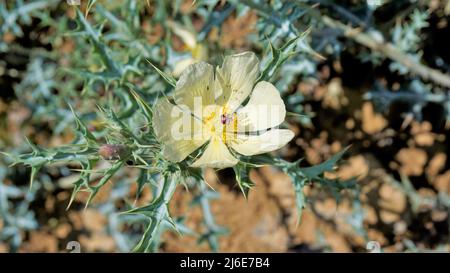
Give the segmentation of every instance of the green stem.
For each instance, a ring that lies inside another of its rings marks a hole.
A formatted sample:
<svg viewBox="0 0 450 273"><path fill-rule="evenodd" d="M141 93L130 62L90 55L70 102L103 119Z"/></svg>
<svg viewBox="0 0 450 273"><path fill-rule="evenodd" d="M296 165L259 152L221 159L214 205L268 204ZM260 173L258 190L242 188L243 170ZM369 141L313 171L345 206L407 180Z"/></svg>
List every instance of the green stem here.
<svg viewBox="0 0 450 273"><path fill-rule="evenodd" d="M171 174L165 178L163 187L158 197L148 206L149 210L149 214L150 222L142 238L138 244L133 250L135 252L147 252L151 249L151 245L159 230L161 224L165 219L169 220L168 204L172 197L178 184L177 180L178 176L175 174Z"/></svg>

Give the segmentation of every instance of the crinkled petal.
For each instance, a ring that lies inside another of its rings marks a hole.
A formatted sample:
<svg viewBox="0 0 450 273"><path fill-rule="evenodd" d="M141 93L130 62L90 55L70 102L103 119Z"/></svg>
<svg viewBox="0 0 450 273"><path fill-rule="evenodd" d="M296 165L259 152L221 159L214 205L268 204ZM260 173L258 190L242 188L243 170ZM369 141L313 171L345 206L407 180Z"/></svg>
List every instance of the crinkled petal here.
<svg viewBox="0 0 450 273"><path fill-rule="evenodd" d="M241 154L247 156L261 154L277 150L286 145L294 137L294 133L290 130L286 129L274 129L266 132L260 135L241 135L239 134L235 136L237 139L229 142L232 149Z"/></svg>
<svg viewBox="0 0 450 273"><path fill-rule="evenodd" d="M197 133L196 128L201 128L201 123L198 119L193 117L187 108L184 109L178 106L172 104L166 99L164 98L158 101L154 109L153 122L154 131L158 139L163 145L163 156L173 162L180 162L206 142L207 140L202 137L201 132Z"/></svg>
<svg viewBox="0 0 450 273"><path fill-rule="evenodd" d="M196 115L201 112L201 108L199 109L199 107L214 104L214 67L205 62L199 62L188 66L182 73L176 85L174 96L175 103L178 105L185 105ZM197 107L194 107L195 102L199 103Z"/></svg>
<svg viewBox="0 0 450 273"><path fill-rule="evenodd" d="M195 161L192 165L192 167L202 167L223 168L232 167L238 163L238 159L232 155L227 147L219 137L215 137L211 139L201 157Z"/></svg>
<svg viewBox="0 0 450 273"><path fill-rule="evenodd" d="M286 114L286 110L285 105L276 87L270 83L265 81L262 81L257 83L246 106L237 111L237 128L238 132L254 132L271 128L279 125L284 121Z"/></svg>
<svg viewBox="0 0 450 273"><path fill-rule="evenodd" d="M253 52L245 52L225 57L223 64L220 68L217 69L217 74L216 76L221 85L220 89L216 90L216 100L216 104L224 106L231 112L241 105L244 100L249 96L259 73L259 60Z"/></svg>

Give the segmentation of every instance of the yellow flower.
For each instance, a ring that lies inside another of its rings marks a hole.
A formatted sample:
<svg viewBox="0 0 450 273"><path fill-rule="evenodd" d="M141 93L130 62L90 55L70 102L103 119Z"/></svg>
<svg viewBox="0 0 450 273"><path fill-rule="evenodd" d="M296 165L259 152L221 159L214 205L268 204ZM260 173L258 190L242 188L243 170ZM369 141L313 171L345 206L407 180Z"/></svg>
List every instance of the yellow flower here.
<svg viewBox="0 0 450 273"><path fill-rule="evenodd" d="M174 105L165 98L158 101L155 107L153 119L154 130L157 137L163 144L163 154L169 161L180 162L207 142L206 148L200 157L193 162L192 167L207 167L220 168L231 167L238 163L235 153L247 156L265 153L281 148L293 138L294 134L291 130L274 128L284 121L286 113L285 105L277 89L270 82L262 81L255 84L259 71L259 61L253 52L246 52L225 57L223 65L215 69L211 64L200 62L191 65L183 71L176 85L173 97ZM249 100L245 106L241 106L249 96Z"/></svg>
<svg viewBox="0 0 450 273"><path fill-rule="evenodd" d="M172 21L168 21L168 26L170 27L174 34L178 36L183 42L185 46L185 49L191 53L191 56L183 59L177 62L174 68L172 73L174 77L179 77L184 70L190 65L206 59L208 55L207 47L203 44L198 42L195 34L187 29Z"/></svg>

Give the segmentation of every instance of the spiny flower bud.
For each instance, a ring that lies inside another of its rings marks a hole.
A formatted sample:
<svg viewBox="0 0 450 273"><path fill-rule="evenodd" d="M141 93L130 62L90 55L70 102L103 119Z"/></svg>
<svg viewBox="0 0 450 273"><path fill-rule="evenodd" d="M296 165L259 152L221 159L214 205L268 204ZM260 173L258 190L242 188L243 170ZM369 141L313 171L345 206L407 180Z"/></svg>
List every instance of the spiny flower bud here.
<svg viewBox="0 0 450 273"><path fill-rule="evenodd" d="M130 153L128 146L120 144L104 144L99 148L98 153L106 160L113 160L122 159L128 156Z"/></svg>

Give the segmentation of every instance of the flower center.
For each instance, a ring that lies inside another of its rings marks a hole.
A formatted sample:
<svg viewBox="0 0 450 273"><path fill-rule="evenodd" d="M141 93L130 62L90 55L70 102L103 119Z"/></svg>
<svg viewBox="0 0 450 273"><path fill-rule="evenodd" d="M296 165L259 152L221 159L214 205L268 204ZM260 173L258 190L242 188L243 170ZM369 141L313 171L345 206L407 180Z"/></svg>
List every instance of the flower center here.
<svg viewBox="0 0 450 273"><path fill-rule="evenodd" d="M227 114L225 108L220 106L216 106L210 110L206 110L203 114L204 133L205 137L212 136L217 136L221 138L224 143L225 143L233 138L237 131L237 123L238 125L237 117L235 113Z"/></svg>

